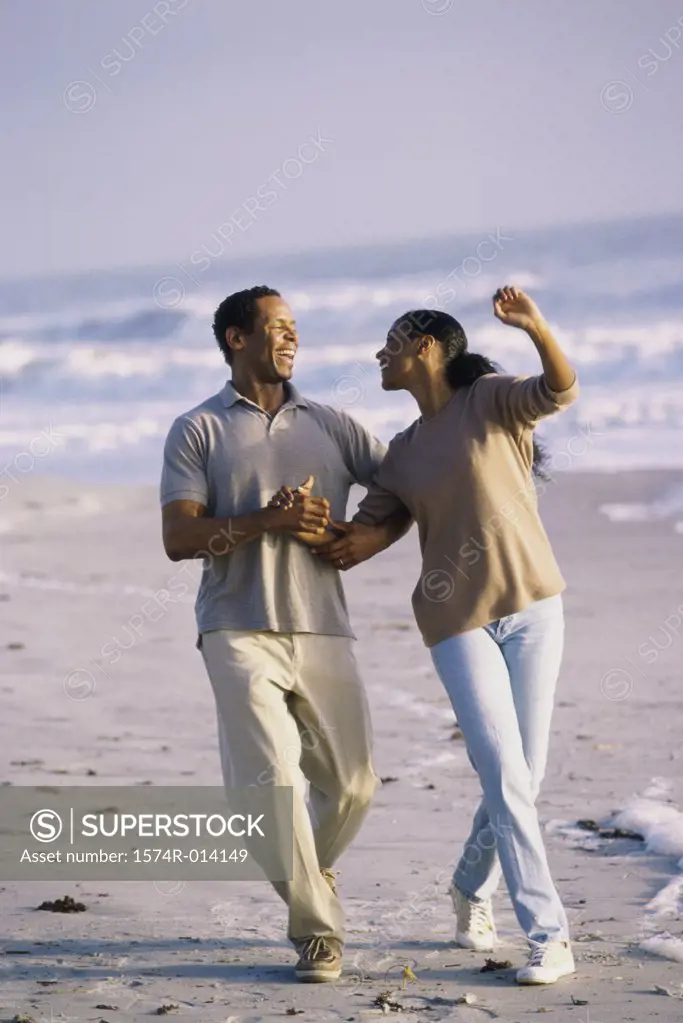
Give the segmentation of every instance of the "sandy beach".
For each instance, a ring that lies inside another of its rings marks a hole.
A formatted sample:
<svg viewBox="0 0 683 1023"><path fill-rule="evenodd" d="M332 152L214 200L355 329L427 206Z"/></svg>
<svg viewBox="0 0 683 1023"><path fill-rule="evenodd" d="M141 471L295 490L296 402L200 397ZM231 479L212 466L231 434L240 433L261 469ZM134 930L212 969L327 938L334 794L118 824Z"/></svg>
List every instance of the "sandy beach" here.
<svg viewBox="0 0 683 1023"><path fill-rule="evenodd" d="M210 882L0 883L0 1020L133 1022L160 1013L211 1023L251 1023L297 1015L302 1021L371 1019L396 1012L404 1021L498 1020L522 1023L542 1013L559 1023L615 1023L623 1020L669 1022L683 1012L683 843L681 744L683 621L683 534L673 498L683 473L656 471L607 474L561 473L542 498L544 517L566 579L567 646L554 723L549 769L539 802L553 872L570 914L579 973L551 988L519 989L511 969L480 973L486 956L453 947L454 919L445 889L479 793L450 709L412 620L409 598L419 571L415 533L344 578L374 716L377 770L384 780L367 824L340 865L339 885L349 919L344 978L334 985L301 986L293 978L282 905L266 884ZM0 782L4 785L216 784L220 780L213 702L195 641L192 602L197 566L168 563L161 547L155 487L92 486L25 476L0 503L3 550L0 591L5 626L1 648ZM495 905L502 943L494 958L520 966L525 948L504 890ZM577 820L606 821L621 810L620 826L641 832L647 840L602 837L576 827ZM41 901L71 895L86 904L86 912L68 915L34 911ZM154 622L141 609L161 591L171 594ZM401 981L406 964L418 979ZM386 991L395 1008L376 1001Z"/></svg>

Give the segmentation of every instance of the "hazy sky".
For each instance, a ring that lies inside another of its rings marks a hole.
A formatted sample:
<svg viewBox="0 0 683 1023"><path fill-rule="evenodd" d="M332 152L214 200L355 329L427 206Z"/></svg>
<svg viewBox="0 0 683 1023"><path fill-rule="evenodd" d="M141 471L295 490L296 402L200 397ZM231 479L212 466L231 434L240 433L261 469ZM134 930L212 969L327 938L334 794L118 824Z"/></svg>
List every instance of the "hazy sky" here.
<svg viewBox="0 0 683 1023"><path fill-rule="evenodd" d="M3 212L0 275L185 260L221 227L229 255L475 231L495 223L520 226L683 209L683 4L678 0L61 0L0 0L0 71L3 149L0 177Z"/></svg>

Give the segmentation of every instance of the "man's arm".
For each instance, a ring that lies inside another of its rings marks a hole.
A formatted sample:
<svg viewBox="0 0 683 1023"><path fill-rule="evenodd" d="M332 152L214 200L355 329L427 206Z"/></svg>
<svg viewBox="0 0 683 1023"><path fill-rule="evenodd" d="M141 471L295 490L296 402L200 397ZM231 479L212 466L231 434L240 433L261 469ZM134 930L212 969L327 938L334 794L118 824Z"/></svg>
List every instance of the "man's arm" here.
<svg viewBox="0 0 683 1023"><path fill-rule="evenodd" d="M349 414L339 413L339 421L343 429L345 460L357 483L366 488L367 492L350 523L332 523L342 535L317 545L314 553L344 569L352 567L384 550L403 536L412 524L411 514L397 497L381 484L386 475L386 466L389 453L387 447Z"/></svg>
<svg viewBox="0 0 683 1023"><path fill-rule="evenodd" d="M174 421L166 441L161 482L162 524L163 543L167 554L172 561L229 554L239 546L267 533L292 533L303 529L312 533L323 532L329 520L329 504L325 499L299 493L287 509L262 508L248 514L227 518L218 518L207 515L209 488L206 469L206 441L201 431L191 419L184 416Z"/></svg>
<svg viewBox="0 0 683 1023"><path fill-rule="evenodd" d="M349 522L330 521L325 531L314 533L296 533L296 538L312 549L312 553L326 561L344 569L355 566L390 546L408 531L412 522L411 514L397 497L374 482L386 455L386 447L359 423L346 413L334 412L334 423L345 463L356 482L368 489L353 520ZM273 498L268 506L287 507L296 493L310 493L315 477L310 476L295 489L284 485Z"/></svg>
<svg viewBox="0 0 683 1023"><path fill-rule="evenodd" d="M225 518L214 518L206 515L207 508L199 502L187 500L171 501L162 508L162 531L165 551L172 561L231 554L236 548L267 533L280 534L292 534L302 531L313 534L324 534L329 520L329 505L326 499L299 494L289 508L264 508L249 514Z"/></svg>

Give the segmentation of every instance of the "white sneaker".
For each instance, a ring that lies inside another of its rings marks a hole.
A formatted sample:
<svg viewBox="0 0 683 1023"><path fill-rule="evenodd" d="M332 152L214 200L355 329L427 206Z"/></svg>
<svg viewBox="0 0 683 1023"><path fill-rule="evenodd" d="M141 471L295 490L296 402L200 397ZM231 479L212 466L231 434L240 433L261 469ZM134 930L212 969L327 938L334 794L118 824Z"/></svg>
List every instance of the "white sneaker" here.
<svg viewBox="0 0 683 1023"><path fill-rule="evenodd" d="M483 952L492 951L496 942L496 934L491 904L491 900L475 901L470 899L454 885L449 890L457 917L456 930L456 943L461 947Z"/></svg>
<svg viewBox="0 0 683 1023"><path fill-rule="evenodd" d="M561 942L553 941L546 943L536 943L532 945L527 965L518 971L516 977L517 982L524 985L545 984L552 984L561 978L576 972L575 963L569 942Z"/></svg>

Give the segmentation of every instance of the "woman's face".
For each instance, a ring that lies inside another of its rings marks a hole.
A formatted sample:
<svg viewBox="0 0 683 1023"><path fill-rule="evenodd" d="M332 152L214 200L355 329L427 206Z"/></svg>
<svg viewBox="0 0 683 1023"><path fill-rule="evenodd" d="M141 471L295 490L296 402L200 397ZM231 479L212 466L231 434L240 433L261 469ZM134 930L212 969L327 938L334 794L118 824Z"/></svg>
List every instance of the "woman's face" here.
<svg viewBox="0 0 683 1023"><path fill-rule="evenodd" d="M411 338L401 321L396 321L389 330L384 347L375 354L380 366L382 387L385 390L393 390L406 389L414 372L417 359L417 349L418 339Z"/></svg>

